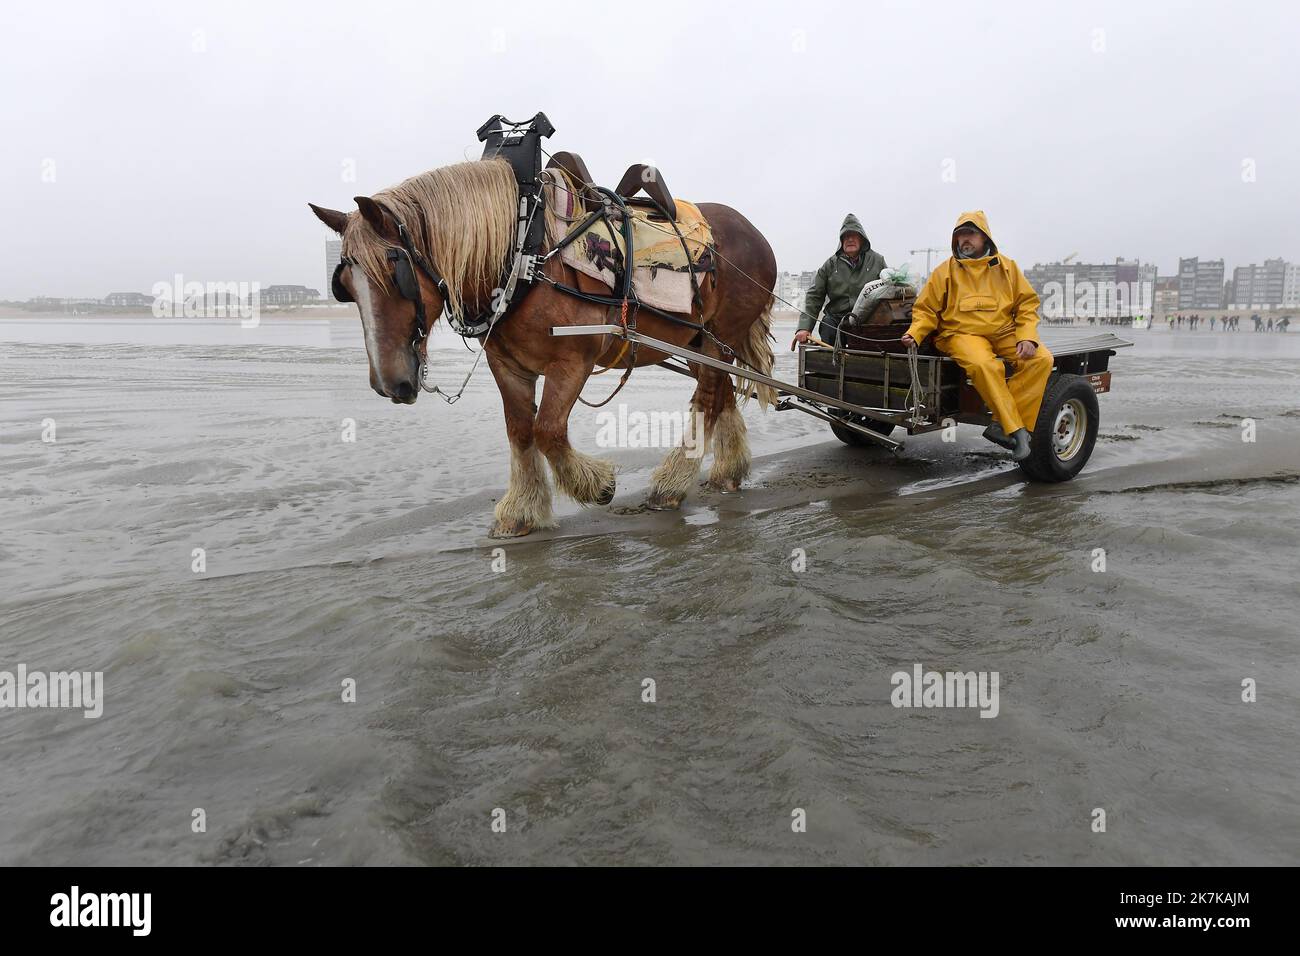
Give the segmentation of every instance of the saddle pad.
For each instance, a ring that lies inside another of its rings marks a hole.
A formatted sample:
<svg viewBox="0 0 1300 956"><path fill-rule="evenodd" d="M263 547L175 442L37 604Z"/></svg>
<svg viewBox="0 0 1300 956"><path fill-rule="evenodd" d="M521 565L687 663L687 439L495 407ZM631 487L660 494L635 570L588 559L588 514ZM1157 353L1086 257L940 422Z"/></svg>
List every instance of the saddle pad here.
<svg viewBox="0 0 1300 956"><path fill-rule="evenodd" d="M711 229L699 209L692 203L677 198L677 226L685 242L685 248L669 223L661 218L656 210L631 205L634 252L633 286L638 299L649 306L672 312L690 313L692 309L691 265L697 268L696 282L700 281L701 260L712 243ZM625 254L622 234L616 222L613 238L605 222L598 222L587 229L562 251L561 259L577 271L601 281L613 291L615 281L615 248L621 260ZM563 219L573 219L571 195L555 189L556 234L550 235L551 243L558 242L568 232Z"/></svg>

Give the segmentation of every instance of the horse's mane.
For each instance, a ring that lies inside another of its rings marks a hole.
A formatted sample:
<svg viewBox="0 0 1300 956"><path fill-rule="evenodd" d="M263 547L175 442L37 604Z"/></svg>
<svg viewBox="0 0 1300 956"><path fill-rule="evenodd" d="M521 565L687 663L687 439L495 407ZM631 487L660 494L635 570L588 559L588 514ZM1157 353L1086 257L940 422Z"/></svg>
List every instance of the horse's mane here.
<svg viewBox="0 0 1300 956"><path fill-rule="evenodd" d="M504 159L465 162L425 171L373 196L406 224L416 249L427 255L448 284L448 311L459 315L464 311L463 295L478 296L491 291L499 282L513 243L518 196L514 172ZM353 213L344 234L342 253L357 262L371 283L390 292L392 283L386 253L393 244L380 237L359 214Z"/></svg>
<svg viewBox="0 0 1300 956"><path fill-rule="evenodd" d="M427 255L446 281L449 293L448 311L464 314L463 296L489 295L501 279L515 240L518 189L514 173L507 161L497 159L466 162L429 170L373 196L406 224L416 249ZM359 214L353 213L344 234L342 253L359 264L370 282L389 293L393 291L387 251L393 244L380 237ZM577 198L579 185L562 168L548 168L544 199L547 246L586 212Z"/></svg>

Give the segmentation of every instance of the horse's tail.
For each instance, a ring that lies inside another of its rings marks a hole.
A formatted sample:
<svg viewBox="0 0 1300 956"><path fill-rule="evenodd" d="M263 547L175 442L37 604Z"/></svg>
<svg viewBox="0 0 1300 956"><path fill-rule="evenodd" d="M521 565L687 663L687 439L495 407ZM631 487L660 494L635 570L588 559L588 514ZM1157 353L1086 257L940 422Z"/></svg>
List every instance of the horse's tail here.
<svg viewBox="0 0 1300 956"><path fill-rule="evenodd" d="M775 358L772 346L774 339L771 330L773 298L769 297L768 301L762 312L750 326L745 340L735 352L738 364L753 371L770 376L773 370ZM742 406L751 397L757 397L761 408L775 405L777 398L776 389L769 385L757 383L744 378L736 377L736 392Z"/></svg>

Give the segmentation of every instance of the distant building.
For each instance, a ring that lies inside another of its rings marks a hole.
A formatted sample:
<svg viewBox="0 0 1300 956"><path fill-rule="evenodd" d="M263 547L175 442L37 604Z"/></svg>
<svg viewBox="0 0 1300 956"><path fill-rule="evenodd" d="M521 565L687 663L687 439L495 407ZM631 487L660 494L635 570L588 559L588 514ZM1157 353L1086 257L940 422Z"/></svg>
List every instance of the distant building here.
<svg viewBox="0 0 1300 956"><path fill-rule="evenodd" d="M271 285L260 291L260 304L281 306L302 304L308 302L317 302L320 298L319 290L299 285Z"/></svg>
<svg viewBox="0 0 1300 956"><path fill-rule="evenodd" d="M1157 266L1117 257L1113 263L1058 262L1036 265L1024 271L1026 278L1039 295L1041 303L1041 314L1046 318L1067 318L1097 316L1124 316L1150 314L1157 277Z"/></svg>
<svg viewBox="0 0 1300 956"><path fill-rule="evenodd" d="M1197 257L1179 259L1179 309L1216 309L1224 306L1224 263L1223 259L1200 261Z"/></svg>
<svg viewBox="0 0 1300 956"><path fill-rule="evenodd" d="M1054 262L1055 263L1041 264L1037 263L1025 271L1025 276L1037 293L1042 297L1049 283L1059 283L1063 285L1068 275L1072 274L1077 267L1068 263Z"/></svg>
<svg viewBox="0 0 1300 956"><path fill-rule="evenodd" d="M777 281L776 294L796 309L802 309L807 292L811 286L815 277L815 273L810 271L803 272L779 272ZM779 311L790 307L779 301L776 306Z"/></svg>
<svg viewBox="0 0 1300 956"><path fill-rule="evenodd" d="M1280 307L1284 301L1286 275L1288 264L1280 258L1265 261L1263 265L1252 264L1238 267L1234 270L1230 303L1239 308L1267 308Z"/></svg>
<svg viewBox="0 0 1300 956"><path fill-rule="evenodd" d="M325 279L324 288L330 291L329 300L337 302L332 293L332 281L335 270L341 260L341 249L342 243L341 239L325 240Z"/></svg>
<svg viewBox="0 0 1300 956"><path fill-rule="evenodd" d="M1138 260L1125 260L1117 257L1115 267L1115 282L1131 283L1135 282L1150 283L1153 289L1157 279L1157 267L1151 263L1143 264Z"/></svg>
<svg viewBox="0 0 1300 956"><path fill-rule="evenodd" d="M789 301L793 301L792 296L793 286L790 280L792 274L787 272L779 272L775 289L775 294L782 299ZM786 307L781 303L777 303L776 308L781 309Z"/></svg>
<svg viewBox="0 0 1300 956"><path fill-rule="evenodd" d="M89 297L72 297L38 296L27 300L26 308L33 311L46 312L60 312L78 314L94 311L104 305L103 300Z"/></svg>
<svg viewBox="0 0 1300 956"><path fill-rule="evenodd" d="M1179 277L1165 277L1156 279L1153 308L1153 315L1163 317L1178 311L1179 291Z"/></svg>
<svg viewBox="0 0 1300 956"><path fill-rule="evenodd" d="M155 298L147 294L130 292L115 292L107 296L103 301L104 305L112 307L151 307Z"/></svg>
<svg viewBox="0 0 1300 956"><path fill-rule="evenodd" d="M1300 265L1293 263L1287 263L1284 278L1282 305L1286 308L1295 308L1300 307Z"/></svg>

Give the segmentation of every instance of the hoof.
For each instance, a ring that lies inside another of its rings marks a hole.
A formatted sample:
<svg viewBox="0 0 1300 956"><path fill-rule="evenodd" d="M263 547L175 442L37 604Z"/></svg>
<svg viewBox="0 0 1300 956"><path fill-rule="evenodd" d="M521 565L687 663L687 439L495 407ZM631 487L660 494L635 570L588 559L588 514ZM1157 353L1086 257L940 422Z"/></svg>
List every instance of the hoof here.
<svg viewBox="0 0 1300 956"><path fill-rule="evenodd" d="M489 533L490 538L497 539L514 538L526 536L533 530L532 526L523 521L507 523L496 522Z"/></svg>
<svg viewBox="0 0 1300 956"><path fill-rule="evenodd" d="M608 505L615 498L616 482L611 480L610 484L603 488L600 493L596 498L594 503L598 505Z"/></svg>
<svg viewBox="0 0 1300 956"><path fill-rule="evenodd" d="M729 478L710 482L711 487L722 494L733 494L740 492L740 483L738 479Z"/></svg>
<svg viewBox="0 0 1300 956"><path fill-rule="evenodd" d="M675 495L653 494L647 499L646 507L654 511L672 511L679 510L684 499L684 495Z"/></svg>

